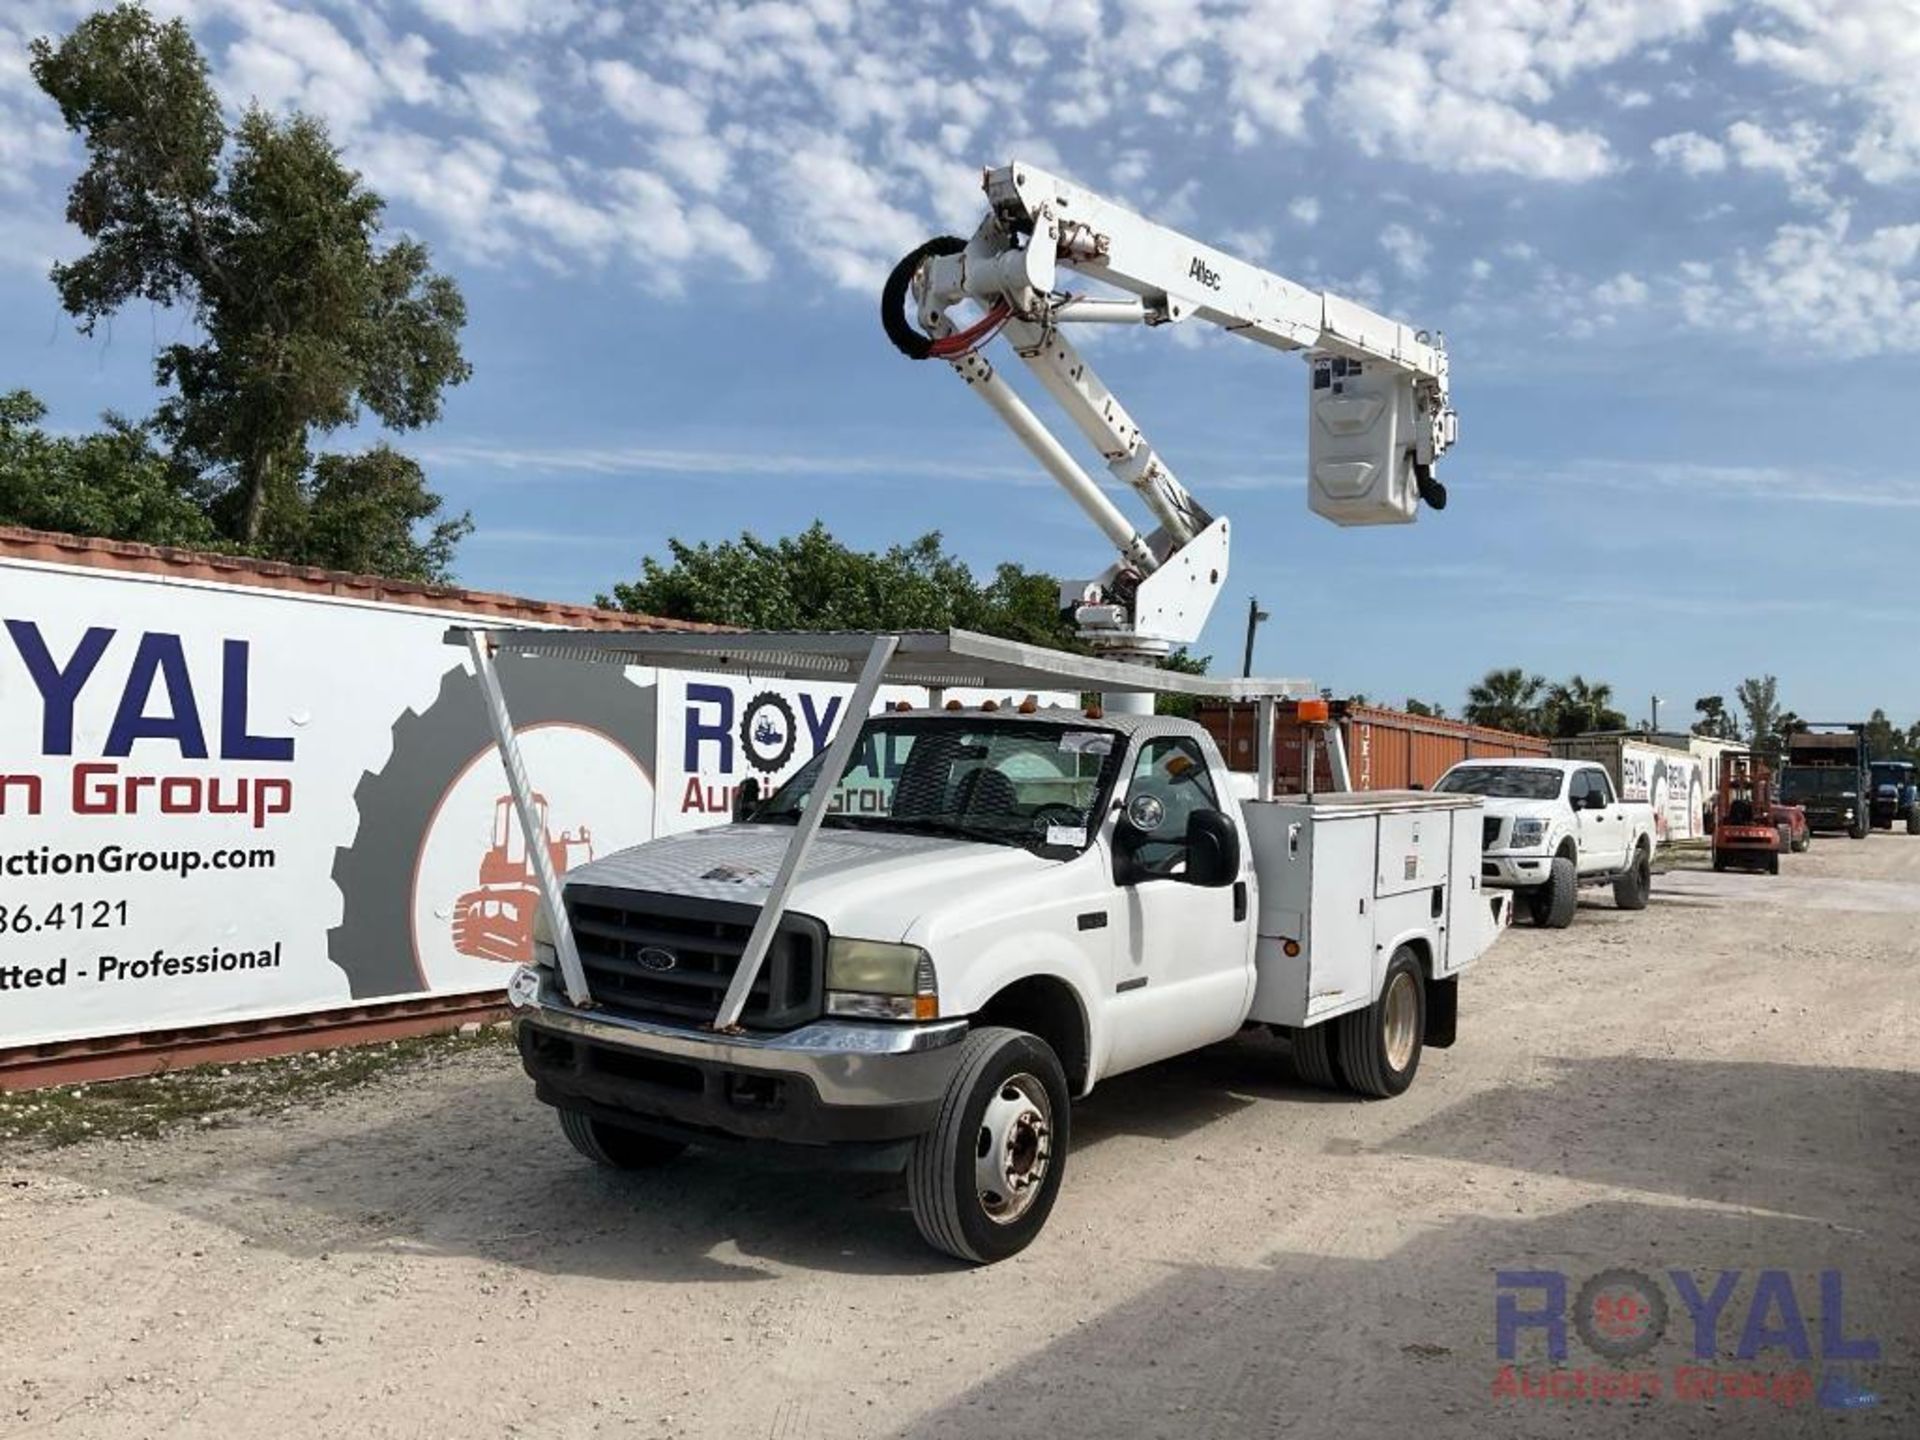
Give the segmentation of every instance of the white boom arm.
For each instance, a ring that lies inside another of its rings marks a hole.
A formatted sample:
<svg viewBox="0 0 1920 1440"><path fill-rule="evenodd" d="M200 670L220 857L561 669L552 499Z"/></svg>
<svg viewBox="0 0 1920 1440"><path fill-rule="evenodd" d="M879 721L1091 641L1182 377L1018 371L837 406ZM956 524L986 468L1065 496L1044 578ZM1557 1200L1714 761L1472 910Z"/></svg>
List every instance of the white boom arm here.
<svg viewBox="0 0 1920 1440"><path fill-rule="evenodd" d="M1081 634L1109 653L1150 661L1198 637L1227 574L1227 522L1208 513L1181 484L1130 416L1061 332L1073 323L1170 324L1194 317L1278 350L1306 350L1310 361L1309 494L1312 510L1340 524L1404 523L1415 518L1421 500L1438 509L1446 500L1432 468L1456 437L1444 343L1339 297L1305 288L1182 235L1035 167L1015 162L983 176L990 210L970 240L933 239L900 261L883 292L883 321L896 346L914 358L944 358L994 410L1118 548L1119 562L1072 597ZM1004 333L1018 356L1105 460L1110 473L1140 495L1159 525L1143 536L978 350L996 333ZM1060 289L1063 268L1097 280L1135 298L1085 296ZM985 307L984 318L962 329L951 312L965 300ZM909 327L902 312L911 289L922 329Z"/></svg>

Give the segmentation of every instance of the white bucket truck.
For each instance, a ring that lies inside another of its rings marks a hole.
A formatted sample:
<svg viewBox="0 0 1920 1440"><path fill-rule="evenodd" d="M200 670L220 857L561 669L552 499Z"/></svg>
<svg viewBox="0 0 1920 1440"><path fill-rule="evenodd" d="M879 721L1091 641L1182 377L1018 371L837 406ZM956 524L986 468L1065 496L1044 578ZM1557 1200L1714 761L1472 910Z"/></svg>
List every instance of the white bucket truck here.
<svg viewBox="0 0 1920 1440"><path fill-rule="evenodd" d="M534 964L515 971L509 989L524 1065L576 1148L606 1166L650 1168L699 1143L772 1142L880 1149L904 1166L914 1220L931 1245L970 1262L998 1261L1028 1245L1052 1211L1069 1161L1070 1103L1109 1077L1266 1025L1288 1038L1306 1079L1372 1096L1395 1096L1412 1082L1424 1047L1453 1043L1459 973L1486 950L1507 920L1507 896L1480 886L1482 807L1478 796L1388 792L1272 796L1272 701L1307 692L1300 683L1198 678L954 631L872 635L591 633L459 630L482 682L522 823L535 824L534 800L491 658L498 652L777 678L855 681L842 725L821 755L731 825L644 843L558 876L531 846L545 902ZM1206 731L1191 721L1104 709L1043 709L1029 703L871 713L880 684L1005 692L1159 689L1260 704L1267 749L1250 795L1242 796Z"/></svg>

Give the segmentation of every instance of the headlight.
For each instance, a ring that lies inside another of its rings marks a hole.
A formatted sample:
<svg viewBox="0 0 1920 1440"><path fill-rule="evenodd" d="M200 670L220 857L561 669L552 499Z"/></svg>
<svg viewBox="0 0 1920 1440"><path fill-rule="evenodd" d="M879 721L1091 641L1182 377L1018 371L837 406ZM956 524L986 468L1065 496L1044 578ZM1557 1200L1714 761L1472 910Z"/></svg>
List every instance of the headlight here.
<svg viewBox="0 0 1920 1440"><path fill-rule="evenodd" d="M537 903L532 928L532 945L533 963L538 966L557 968L557 954L551 920L544 900Z"/></svg>
<svg viewBox="0 0 1920 1440"><path fill-rule="evenodd" d="M1538 818L1521 818L1513 822L1509 843L1511 849L1525 849L1534 848L1544 842L1550 821Z"/></svg>
<svg viewBox="0 0 1920 1440"><path fill-rule="evenodd" d="M834 938L828 944L825 979L827 1014L842 1016L907 1020L929 1020L938 1016L937 981L931 957L917 946L857 939Z"/></svg>

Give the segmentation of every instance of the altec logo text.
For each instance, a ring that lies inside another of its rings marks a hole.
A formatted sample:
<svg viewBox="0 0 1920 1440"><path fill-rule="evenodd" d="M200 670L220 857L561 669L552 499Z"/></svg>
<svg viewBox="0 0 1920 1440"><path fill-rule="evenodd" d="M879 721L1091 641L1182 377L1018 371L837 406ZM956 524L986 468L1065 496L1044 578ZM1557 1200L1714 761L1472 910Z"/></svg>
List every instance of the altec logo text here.
<svg viewBox="0 0 1920 1440"><path fill-rule="evenodd" d="M1665 1272L1666 1286L1649 1273L1621 1268L1599 1271L1571 1293L1567 1275L1555 1270L1500 1271L1496 1273L1495 1312L1499 1369L1493 1385L1494 1399L1559 1403L1608 1400L1739 1401L1786 1406L1816 1403L1825 1408L1860 1408L1878 1403L1854 1369L1880 1360L1879 1341L1847 1333L1843 1278L1837 1270L1820 1271L1812 1286L1782 1270L1721 1270L1709 1276L1675 1268ZM1690 1360L1659 1369L1628 1364L1648 1355L1670 1332L1690 1340ZM1570 1328L1590 1351L1612 1365L1567 1367ZM1537 1369L1518 1364L1524 1349L1542 1350L1551 1368ZM1730 1354L1721 1348L1723 1335L1734 1341Z"/></svg>
<svg viewBox="0 0 1920 1440"><path fill-rule="evenodd" d="M98 757L72 762L63 786L73 816L171 815L244 815L256 829L293 809L293 781L282 773L226 772L143 773L117 763L134 757L135 745L170 747L184 761L287 765L294 760L294 737L255 734L248 719L250 647L246 640L223 639L217 675L195 673L179 634L145 631L133 640L106 626L90 626L71 649L59 655L34 620L8 618L3 623L18 661L39 703L39 752L48 761L74 760L77 706L103 691L114 698L112 717ZM40 816L54 797L47 774L0 772L0 816Z"/></svg>

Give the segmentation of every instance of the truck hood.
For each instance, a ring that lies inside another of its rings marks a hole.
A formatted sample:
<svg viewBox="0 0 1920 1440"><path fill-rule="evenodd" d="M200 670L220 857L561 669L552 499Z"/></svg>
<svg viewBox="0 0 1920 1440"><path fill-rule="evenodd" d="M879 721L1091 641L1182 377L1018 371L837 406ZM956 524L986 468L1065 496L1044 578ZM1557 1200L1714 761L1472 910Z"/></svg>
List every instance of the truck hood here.
<svg viewBox="0 0 1920 1440"><path fill-rule="evenodd" d="M1562 802L1556 800L1509 797L1483 797L1482 802L1485 814L1490 817L1543 816L1554 814L1561 806Z"/></svg>
<svg viewBox="0 0 1920 1440"><path fill-rule="evenodd" d="M902 938L918 917L945 901L1063 864L1016 847L896 833L823 829L816 838L787 908L821 919L833 933L887 941ZM764 902L794 829L787 825L733 824L654 840L568 871L563 883L668 893L758 905Z"/></svg>

